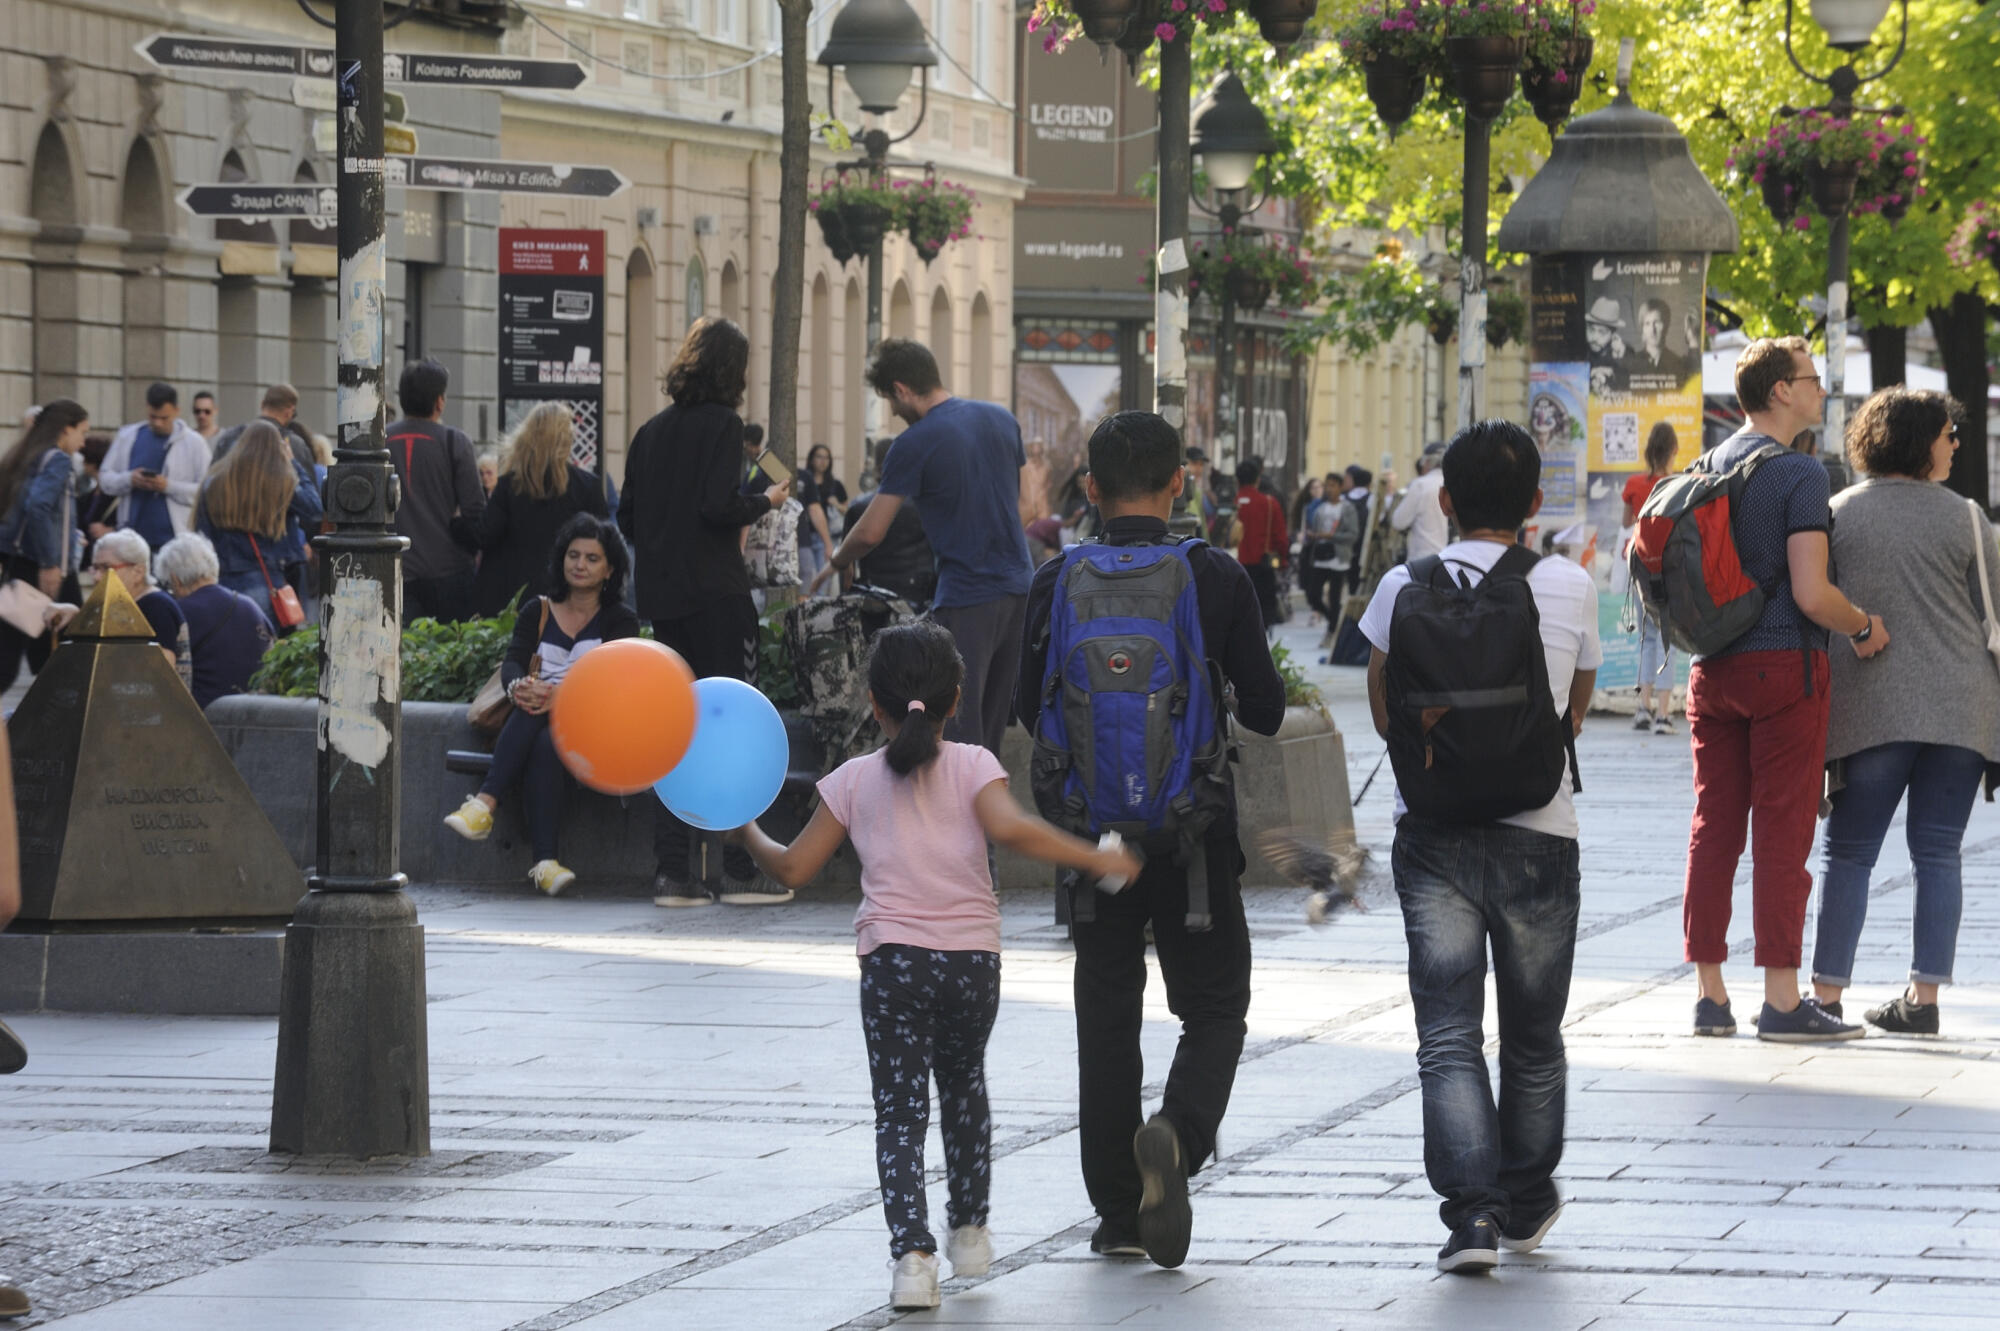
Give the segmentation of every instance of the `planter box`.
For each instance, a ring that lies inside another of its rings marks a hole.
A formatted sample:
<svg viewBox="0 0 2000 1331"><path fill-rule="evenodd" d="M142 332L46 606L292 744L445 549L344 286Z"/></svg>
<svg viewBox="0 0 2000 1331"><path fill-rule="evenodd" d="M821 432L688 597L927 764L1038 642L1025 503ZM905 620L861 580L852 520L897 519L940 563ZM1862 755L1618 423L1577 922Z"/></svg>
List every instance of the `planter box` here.
<svg viewBox="0 0 2000 1331"><path fill-rule="evenodd" d="M467 842L441 822L478 785L479 777L446 771L444 758L449 750L487 750L491 742L466 722L464 704L404 703L401 868L414 882L525 887L531 856L518 800L503 801L493 833L485 842ZM1344 750L1334 723L1316 711L1294 707L1275 738L1238 733L1242 761L1236 772L1248 885L1279 885L1285 881L1255 850L1259 833L1278 826L1325 830L1329 836L1353 836ZM218 699L207 711L208 720L301 868L309 868L315 853L315 701L242 695ZM573 787L565 797L560 853L586 893L600 886L641 889L652 879L653 796L649 793L619 798ZM789 789L762 823L775 837L788 838L801 827L808 803L803 782ZM997 860L1002 887L1030 887L1053 882L1051 868L1001 851ZM1017 793L1025 796L1031 746L1024 730L1009 729L1002 755ZM835 892L859 887L859 867L850 847L843 847L813 887ZM787 715L794 772L818 770L818 751L803 721Z"/></svg>

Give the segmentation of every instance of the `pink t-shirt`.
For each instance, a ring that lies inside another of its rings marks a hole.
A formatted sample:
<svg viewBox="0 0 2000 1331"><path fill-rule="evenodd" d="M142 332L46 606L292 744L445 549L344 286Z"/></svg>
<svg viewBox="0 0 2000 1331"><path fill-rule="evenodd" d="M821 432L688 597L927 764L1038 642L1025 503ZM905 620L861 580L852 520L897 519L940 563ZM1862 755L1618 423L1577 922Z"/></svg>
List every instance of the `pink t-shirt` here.
<svg viewBox="0 0 2000 1331"><path fill-rule="evenodd" d="M883 944L904 944L945 951L1000 951L1000 915L988 867L986 839L973 807L976 797L989 783L1008 779L1004 768L988 750L977 745L943 742L937 759L904 777L892 772L881 749L849 761L819 781L818 790L829 812L846 828L861 862L862 905L856 915L857 953L865 956Z"/></svg>

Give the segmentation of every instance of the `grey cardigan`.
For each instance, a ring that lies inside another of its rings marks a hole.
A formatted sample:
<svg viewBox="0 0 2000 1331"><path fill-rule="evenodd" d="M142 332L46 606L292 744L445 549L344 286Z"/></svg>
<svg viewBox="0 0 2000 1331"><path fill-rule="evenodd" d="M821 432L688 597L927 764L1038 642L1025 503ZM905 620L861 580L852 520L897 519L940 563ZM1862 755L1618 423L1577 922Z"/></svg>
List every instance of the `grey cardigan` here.
<svg viewBox="0 0 2000 1331"><path fill-rule="evenodd" d="M1839 640L1831 647L1831 715L1826 756L1830 762L1889 742L1910 741L1972 748L1992 762L2000 759L2000 671L1988 650L1968 501L1937 483L1891 476L1868 478L1833 498L1832 562L1835 582L1855 605L1882 617L1891 641L1886 650L1864 662ZM2000 606L2000 553L1993 528L1982 513L1978 525L1996 606Z"/></svg>

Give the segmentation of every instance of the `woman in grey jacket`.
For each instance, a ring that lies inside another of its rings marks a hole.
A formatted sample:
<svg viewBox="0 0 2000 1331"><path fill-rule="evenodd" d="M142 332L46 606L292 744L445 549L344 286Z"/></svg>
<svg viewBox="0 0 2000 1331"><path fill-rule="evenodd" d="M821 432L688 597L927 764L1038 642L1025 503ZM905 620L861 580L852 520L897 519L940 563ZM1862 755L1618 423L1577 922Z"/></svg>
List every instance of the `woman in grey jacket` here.
<svg viewBox="0 0 2000 1331"><path fill-rule="evenodd" d="M1945 394L1890 388L1869 397L1847 428L1847 459L1866 478L1833 499L1832 561L1844 593L1898 628L1891 649L1869 662L1833 653L1831 718L1826 753L1834 772L1813 975L1816 996L1838 1017L1841 992L1852 982L1856 949L1867 909L1869 876L1895 811L1908 792L1907 837L1915 878L1913 962L1905 995L1865 1014L1868 1022L1888 1032L1934 1034L1938 1029L1937 989L1951 980L1962 899L1960 844L1987 764L2000 759L2000 669L1988 651L1977 541L1984 543L1984 567L1993 599L2000 603L2000 550L1983 511L1942 486L1958 445L1956 404Z"/></svg>

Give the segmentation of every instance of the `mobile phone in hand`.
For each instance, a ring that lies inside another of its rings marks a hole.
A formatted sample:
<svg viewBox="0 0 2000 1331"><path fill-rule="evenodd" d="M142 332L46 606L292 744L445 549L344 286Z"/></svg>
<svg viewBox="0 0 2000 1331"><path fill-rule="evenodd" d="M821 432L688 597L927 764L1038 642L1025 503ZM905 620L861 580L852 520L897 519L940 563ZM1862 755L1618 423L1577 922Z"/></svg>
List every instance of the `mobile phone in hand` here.
<svg viewBox="0 0 2000 1331"><path fill-rule="evenodd" d="M787 464L773 452L767 449L756 458L756 465L770 480L774 484L786 484L792 481L793 473Z"/></svg>

